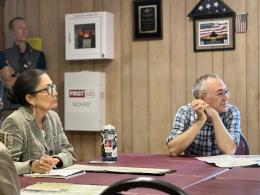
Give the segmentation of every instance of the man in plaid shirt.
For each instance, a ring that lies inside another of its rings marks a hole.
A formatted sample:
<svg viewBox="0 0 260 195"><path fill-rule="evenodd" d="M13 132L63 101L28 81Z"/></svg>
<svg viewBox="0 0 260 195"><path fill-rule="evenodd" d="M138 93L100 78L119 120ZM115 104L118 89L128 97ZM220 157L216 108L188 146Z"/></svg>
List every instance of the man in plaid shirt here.
<svg viewBox="0 0 260 195"><path fill-rule="evenodd" d="M180 107L173 122L172 130L170 134L167 138L168 149L171 156L177 156L183 153L186 155L207 156L223 154L234 154L239 143L240 139L240 113L237 107L229 104L228 101L230 94L224 82L215 74L206 74L196 80L193 85L192 92L195 98L195 100L190 104Z"/></svg>

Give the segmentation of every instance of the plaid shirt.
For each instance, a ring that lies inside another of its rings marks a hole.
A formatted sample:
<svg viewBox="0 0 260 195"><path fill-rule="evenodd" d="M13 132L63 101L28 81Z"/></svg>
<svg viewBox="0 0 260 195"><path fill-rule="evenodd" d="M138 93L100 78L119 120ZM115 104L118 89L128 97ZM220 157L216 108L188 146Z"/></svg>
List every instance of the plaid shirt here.
<svg viewBox="0 0 260 195"><path fill-rule="evenodd" d="M218 147L214 130L213 124L207 120L204 125L199 132L193 141L185 151L185 155L209 156L222 154ZM178 111L173 122L171 134L167 138L167 143L173 139L178 135L185 131L195 123L198 118L196 114L192 109L191 105L189 103L188 105L181 107ZM219 114L222 121L224 125L230 134L233 138L235 143L238 145L240 138L240 113L237 107L232 105L228 104L227 112L221 113Z"/></svg>

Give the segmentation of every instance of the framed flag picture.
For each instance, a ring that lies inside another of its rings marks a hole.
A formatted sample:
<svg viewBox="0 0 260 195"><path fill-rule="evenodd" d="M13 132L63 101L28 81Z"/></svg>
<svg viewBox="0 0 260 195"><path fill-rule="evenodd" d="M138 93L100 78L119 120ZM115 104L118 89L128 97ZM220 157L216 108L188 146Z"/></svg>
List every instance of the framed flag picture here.
<svg viewBox="0 0 260 195"><path fill-rule="evenodd" d="M229 16L231 17L217 18L210 18L198 19L194 20L194 50L197 51L222 50L225 49L234 49L235 45L235 33L234 35L235 27L234 16Z"/></svg>

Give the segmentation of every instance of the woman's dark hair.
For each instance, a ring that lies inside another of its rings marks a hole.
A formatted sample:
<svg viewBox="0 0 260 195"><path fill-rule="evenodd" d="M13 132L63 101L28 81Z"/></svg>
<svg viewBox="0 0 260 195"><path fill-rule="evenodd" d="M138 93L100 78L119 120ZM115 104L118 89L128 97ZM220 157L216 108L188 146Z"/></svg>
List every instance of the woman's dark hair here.
<svg viewBox="0 0 260 195"><path fill-rule="evenodd" d="M14 84L13 89L14 96L15 96L17 101L20 105L25 106L29 105L29 104L26 100L25 96L28 94L35 94L35 90L40 80L40 76L44 74L46 74L42 71L37 69L30 69L21 73L18 77Z"/></svg>

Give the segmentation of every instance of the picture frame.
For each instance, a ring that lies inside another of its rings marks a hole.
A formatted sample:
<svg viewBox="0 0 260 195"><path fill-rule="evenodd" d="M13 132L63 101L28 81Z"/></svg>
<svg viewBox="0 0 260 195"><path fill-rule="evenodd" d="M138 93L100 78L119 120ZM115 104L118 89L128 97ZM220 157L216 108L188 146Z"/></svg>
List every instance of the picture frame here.
<svg viewBox="0 0 260 195"><path fill-rule="evenodd" d="M133 3L133 21L134 19L133 26L133 37L135 40L140 39L162 39L162 25L161 8L162 10L161 0L134 0Z"/></svg>
<svg viewBox="0 0 260 195"><path fill-rule="evenodd" d="M235 48L235 23L234 16L227 16L229 17L217 18L210 18L198 19L194 20L194 51L199 51L220 50L230 50Z"/></svg>

